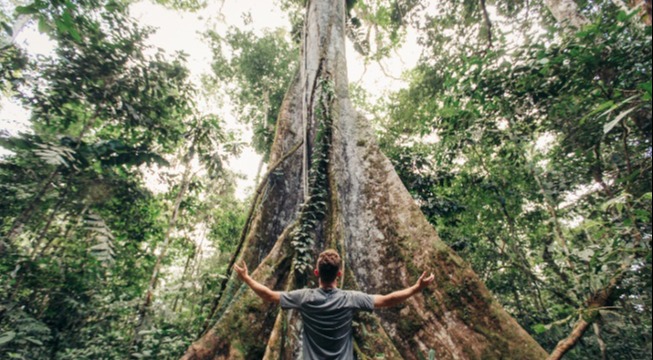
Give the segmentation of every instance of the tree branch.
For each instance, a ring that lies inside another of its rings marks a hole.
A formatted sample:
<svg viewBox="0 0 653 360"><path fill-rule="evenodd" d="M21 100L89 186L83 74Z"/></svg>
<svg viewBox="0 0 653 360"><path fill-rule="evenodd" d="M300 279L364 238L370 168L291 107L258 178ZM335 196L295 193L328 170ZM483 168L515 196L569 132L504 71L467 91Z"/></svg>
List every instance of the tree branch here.
<svg viewBox="0 0 653 360"><path fill-rule="evenodd" d="M480 5L482 12L483 19L485 24L487 33L486 35L488 43L488 44L484 52L485 53L486 53L493 47L492 28L492 24L487 11L486 5L486 1L484 0L479 0Z"/></svg>

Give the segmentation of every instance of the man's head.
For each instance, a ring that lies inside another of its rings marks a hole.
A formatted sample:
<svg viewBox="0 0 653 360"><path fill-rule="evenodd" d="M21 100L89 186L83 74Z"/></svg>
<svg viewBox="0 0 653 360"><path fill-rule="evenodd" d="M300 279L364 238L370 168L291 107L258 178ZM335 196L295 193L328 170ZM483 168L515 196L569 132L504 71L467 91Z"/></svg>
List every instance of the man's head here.
<svg viewBox="0 0 653 360"><path fill-rule="evenodd" d="M341 275L340 269L341 267L341 259L339 255L334 249L328 249L319 254L315 274L319 276L322 283L327 284L333 283L337 277Z"/></svg>

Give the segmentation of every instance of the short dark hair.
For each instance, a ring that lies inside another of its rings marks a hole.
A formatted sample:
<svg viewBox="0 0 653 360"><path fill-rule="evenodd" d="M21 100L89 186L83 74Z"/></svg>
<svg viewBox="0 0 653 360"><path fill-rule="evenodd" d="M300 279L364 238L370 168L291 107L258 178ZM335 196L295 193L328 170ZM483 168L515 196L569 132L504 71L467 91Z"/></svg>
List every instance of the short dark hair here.
<svg viewBox="0 0 653 360"><path fill-rule="evenodd" d="M319 277L323 283L331 283L336 279L337 275L340 270L341 266L341 259L337 251L333 249L328 249L319 254L317 263L317 267L319 272Z"/></svg>

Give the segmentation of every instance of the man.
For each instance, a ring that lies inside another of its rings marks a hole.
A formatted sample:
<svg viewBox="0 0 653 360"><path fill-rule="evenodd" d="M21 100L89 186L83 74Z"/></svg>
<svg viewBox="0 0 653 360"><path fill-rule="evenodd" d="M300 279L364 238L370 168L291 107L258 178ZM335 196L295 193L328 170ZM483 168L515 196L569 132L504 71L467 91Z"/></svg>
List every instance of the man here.
<svg viewBox="0 0 653 360"><path fill-rule="evenodd" d="M413 286L385 295L371 295L358 291L344 291L337 288L338 280L341 275L341 258L335 250L329 249L319 255L316 268L313 273L319 277L319 289L304 289L287 292L274 291L249 277L246 265L243 261L241 266L235 265L235 269L239 277L263 300L281 304L282 309L298 309L302 317L303 323L303 359L308 360L320 360L327 359L348 360L353 358L352 322L354 311L359 310L371 311L375 308L394 306L417 294L435 279L432 273L428 278L425 271Z"/></svg>

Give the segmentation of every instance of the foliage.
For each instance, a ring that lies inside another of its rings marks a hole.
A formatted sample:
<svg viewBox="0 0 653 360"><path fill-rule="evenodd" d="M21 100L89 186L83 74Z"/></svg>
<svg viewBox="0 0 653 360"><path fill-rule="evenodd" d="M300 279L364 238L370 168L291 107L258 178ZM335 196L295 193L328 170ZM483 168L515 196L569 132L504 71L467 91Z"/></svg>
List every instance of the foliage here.
<svg viewBox="0 0 653 360"><path fill-rule="evenodd" d="M413 72L410 87L397 93L390 104L390 120L384 124L382 143L402 178L443 239L469 262L500 301L549 350L571 330L567 326L580 316L590 316L592 298L617 278L620 283L599 316L602 337L586 334L584 344L569 354L570 358L599 358L598 340L607 341L609 354L623 354L624 359L650 355L650 336L634 344L636 334L649 332L651 304L650 281L651 189L651 59L651 29L632 22L633 15L605 3L592 24L574 34L560 36L555 27L541 33L525 29L526 40L516 46L503 35L493 48L464 37L446 38L444 30L463 26L461 22L442 19L422 37L432 53ZM516 28L533 25L529 21L512 25ZM630 343L627 352L617 344Z"/></svg>
<svg viewBox="0 0 653 360"><path fill-rule="evenodd" d="M615 1L577 2L591 23L574 33L557 24L542 1L443 1L431 6L427 1L346 1L348 37L369 62L389 56L401 45L410 25L418 31L424 52L406 87L379 104L367 104L364 89L354 88L352 99L378 118L380 144L418 204L444 241L468 261L501 303L545 348L552 349L580 317L597 324L566 357L570 359L601 358L603 342L607 358L640 359L651 358L651 27L641 26L637 14L617 6ZM151 30L140 27L129 15L125 2L107 0L35 1L18 6L1 4L0 92L30 110L30 134L0 134L0 145L11 153L0 159L0 358L55 359L178 358L206 321L245 222L245 205L234 197L234 177L224 165L242 146L226 128L220 115L198 113L183 54L169 55L145 45ZM304 2L282 1L293 22L292 33L231 28L226 33L206 32L213 55L213 76L203 79L210 93L228 100L254 132L253 145L267 159L283 97L296 71ZM325 187L330 146L329 104L333 95L330 82L322 78L318 91L316 151L309 172L310 193L293 234L294 265L300 276L314 263L308 252L329 199ZM34 57L11 41L17 16L29 21L56 44L52 56ZM154 277L156 283L144 323L135 330L135 320ZM161 1L166 7L194 11L205 7L204 1ZM591 304L612 280L619 283L599 309ZM154 194L147 185L156 180L164 189Z"/></svg>
<svg viewBox="0 0 653 360"><path fill-rule="evenodd" d="M237 113L241 114L238 120L246 124L252 124L254 133L252 141L252 145L257 152L264 155L264 160L267 161L271 145L274 138L275 126L283 98L297 66L298 52L297 46L288 41L286 34L283 30L267 31L261 36L257 36L253 31L246 31L236 28L231 28L225 37L213 31L206 34L211 44L214 56L213 68L215 79L204 79L213 83L230 84L226 91L237 108Z"/></svg>
<svg viewBox="0 0 653 360"><path fill-rule="evenodd" d="M169 8L188 11L196 12L206 8L207 6L207 0L155 0L155 2Z"/></svg>
<svg viewBox="0 0 653 360"><path fill-rule="evenodd" d="M308 197L302 205L298 219L298 223L291 234L292 239L291 243L294 253L294 268L299 282L305 282L315 263L312 251L316 232L320 231L319 226L327 213L327 204L329 200L327 192L328 186L328 166L332 135L332 120L331 115L335 94L332 81L327 76L323 75L318 81L318 87L316 99L316 116L317 128L314 150L308 176Z"/></svg>
<svg viewBox="0 0 653 360"><path fill-rule="evenodd" d="M0 145L11 153L0 160L0 357L32 359L53 358L59 359L174 358L195 335L204 319L204 305L212 300L211 288L218 281L211 274L223 267L231 247L225 246L242 220L242 204L234 199L233 175L223 168L228 156L239 151L240 144L223 127L222 120L214 115L199 115L192 99L194 92L182 54L172 57L144 45L150 30L139 27L122 4L114 1L51 2L38 1L16 9L16 15L30 17L56 44L53 55L33 57L13 44L2 49L2 91L22 103L30 112L31 133L14 135L0 133ZM158 256L154 250L172 233L172 255L162 262L171 267L181 262L187 265L181 278L166 274L172 281L193 286L159 289L147 326L134 335L134 322ZM185 218L173 227L169 220L172 201L182 184L171 168L166 191L156 195L146 187L148 169L162 169L180 162L198 164L185 185L188 189L179 207ZM211 248L221 248L219 255L210 255ZM215 263L200 260L213 257Z"/></svg>

